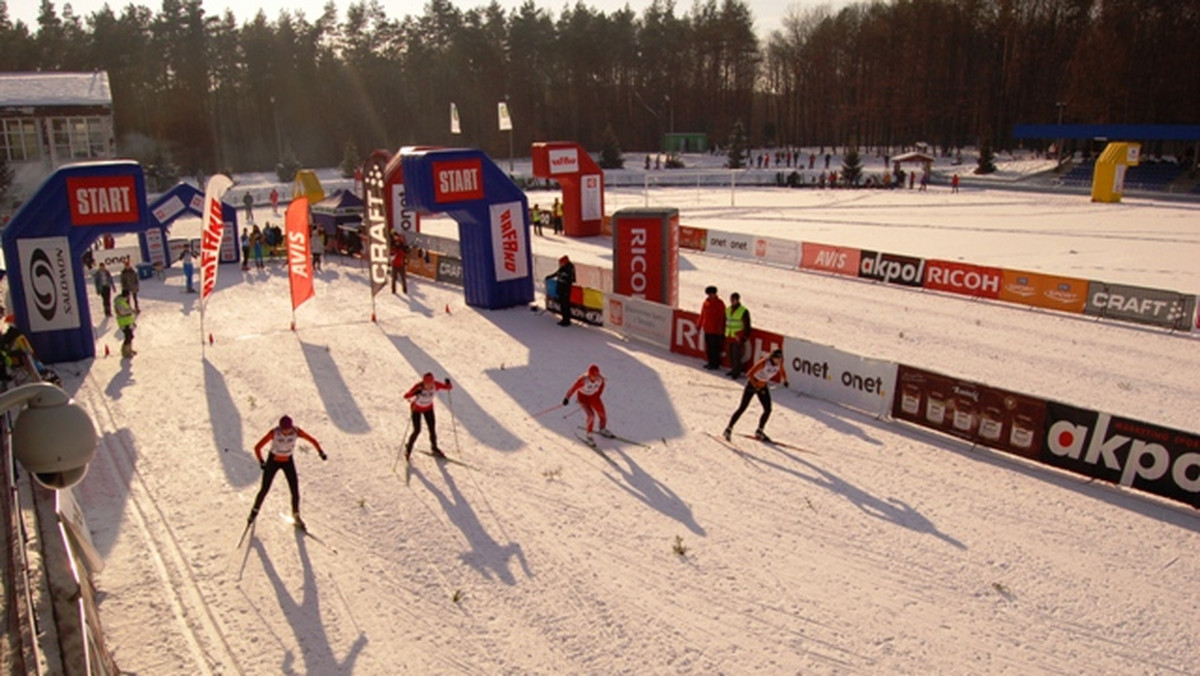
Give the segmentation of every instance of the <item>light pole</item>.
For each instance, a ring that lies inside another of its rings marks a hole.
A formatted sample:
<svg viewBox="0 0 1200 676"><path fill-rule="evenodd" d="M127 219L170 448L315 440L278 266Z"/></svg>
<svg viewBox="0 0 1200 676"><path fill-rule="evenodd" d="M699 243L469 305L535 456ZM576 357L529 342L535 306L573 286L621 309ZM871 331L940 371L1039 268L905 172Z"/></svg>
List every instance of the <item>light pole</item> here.
<svg viewBox="0 0 1200 676"><path fill-rule="evenodd" d="M272 108L275 130L277 153L277 161L282 163L282 151L281 136L278 112L277 110L275 97L271 95L270 100Z"/></svg>
<svg viewBox="0 0 1200 676"><path fill-rule="evenodd" d="M1062 161L1062 148L1064 140L1062 134L1063 112L1067 103L1062 101L1059 101L1055 103L1058 113L1058 117L1057 121L1059 134L1057 149L1057 157L1056 164L1061 167Z"/></svg>

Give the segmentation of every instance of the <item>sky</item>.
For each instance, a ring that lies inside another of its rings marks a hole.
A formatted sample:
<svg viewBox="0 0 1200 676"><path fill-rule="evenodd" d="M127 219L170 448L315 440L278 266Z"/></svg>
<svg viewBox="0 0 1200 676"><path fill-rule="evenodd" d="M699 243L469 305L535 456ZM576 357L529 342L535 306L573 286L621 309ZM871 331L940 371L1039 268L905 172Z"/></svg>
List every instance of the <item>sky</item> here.
<svg viewBox="0 0 1200 676"><path fill-rule="evenodd" d="M223 14L226 8L232 9L236 18L243 23L251 20L261 7L268 19L275 19L281 10L302 10L310 20L320 16L326 3L322 0L252 0L248 3L232 3L227 0L205 0L203 4L209 14ZM850 0L830 0L823 2L811 0L746 0L754 16L756 33L764 37L781 27L783 18L790 8L804 9L824 5L838 7L850 4ZM10 19L23 21L34 29L40 5L39 0L7 0ZM606 13L617 11L628 5L639 16L649 4L650 0L588 0L584 4ZM423 0L390 0L383 3L390 17L422 14L427 3ZM106 0L73 0L70 4L76 14L86 16L106 5ZM565 5L574 6L574 2L569 3L539 0L534 3L558 16ZM461 10L488 5L485 0L451 0ZM499 4L507 10L519 8L526 0L499 0ZM681 16L691 9L691 1L681 0L676 3L676 15ZM122 0L107 0L108 5L117 13L129 2ZM339 0L336 4L342 17L350 1ZM157 9L160 3L142 1L133 3ZM54 4L60 14L67 3L62 0L55 0Z"/></svg>
<svg viewBox="0 0 1200 676"><path fill-rule="evenodd" d="M690 359L594 327L557 327L553 316L522 307L491 311L467 307L458 288L413 278L408 294L370 296L362 262L330 254L315 279L315 296L292 314L285 268L279 261L248 272L223 264L203 321L178 269L142 283L133 361L118 360L116 327L91 303L98 358L59 366L66 388L94 419L100 438L96 459L76 490L104 568L96 577L107 643L124 673L165 674L558 674L851 674L1193 673L1200 662L1200 522L1194 509L1073 476L776 387L767 432L794 447L768 447L738 436L739 453L715 440L741 397L740 385ZM845 350L1194 432L1200 388L1197 337L685 251L679 265L680 307L698 309L707 284L740 294L757 327ZM1009 191L994 187L1018 174L1004 160L993 186L969 180L957 195L939 182L928 190L607 189L606 211L649 205L675 207L686 225L1185 290L1200 290L1195 204L1128 196L1118 205L1093 205L1085 193ZM288 511L287 485L279 476L245 545L235 548L261 476L250 447L285 413L320 442L328 460L303 443L297 453L303 513L313 537L300 536L281 516ZM455 384L435 402L440 447L473 470L416 453L409 483L393 469L410 421L401 394L427 370ZM577 440L578 407L557 407L570 384L592 362L605 373L608 427L635 443L601 440L598 453ZM608 239L531 236L533 253L552 260L565 253L582 266L612 265ZM256 222L278 221L265 201L269 177L240 175L235 199L248 189L260 196ZM444 218L426 218L422 230L454 238L458 226ZM760 410L754 402L734 431L750 434ZM529 193L544 206L557 193ZM172 237L199 225L178 221Z"/></svg>

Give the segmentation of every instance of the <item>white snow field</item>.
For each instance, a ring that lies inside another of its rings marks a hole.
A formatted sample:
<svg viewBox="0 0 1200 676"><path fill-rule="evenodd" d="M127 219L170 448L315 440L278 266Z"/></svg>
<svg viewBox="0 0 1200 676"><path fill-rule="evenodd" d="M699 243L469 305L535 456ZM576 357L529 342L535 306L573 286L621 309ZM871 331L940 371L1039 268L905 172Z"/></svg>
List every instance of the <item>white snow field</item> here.
<svg viewBox="0 0 1200 676"><path fill-rule="evenodd" d="M738 402L741 386L698 362L591 327L557 327L552 316L522 308L488 311L465 306L460 289L416 278L407 297L381 293L373 308L362 263L332 255L317 277L316 295L292 316L285 268L278 261L260 273L223 265L204 323L178 269L143 283L134 361L121 362L114 323L96 319L97 359L58 368L102 434L97 458L78 492L106 567L97 579L108 643L123 671L143 674L1196 674L1200 659L1200 514L1190 507L1046 468L896 421L885 421L778 388L768 433L805 450L769 447L739 438L745 459L714 440ZM756 326L853 352L1194 432L1200 391L1200 342L1187 334L772 267L688 251L681 254L680 303L698 311L706 284L741 294ZM676 206L687 225L1034 270L1194 293L1200 291L1198 205L1127 196L1120 205L1091 204L1087 196L1017 192L971 186L960 192L739 189L729 189L609 190L606 207ZM251 446L286 413L321 442L329 460L303 444L297 459L308 538L287 524L287 484L278 476L247 547L234 549L261 477ZM409 418L402 394L427 370L455 383L437 402L439 445L474 470L415 454L410 485L394 469ZM600 440L601 454L577 441L575 405L547 413L591 362L604 370L610 428L650 447ZM612 262L607 239L533 238L534 252L598 265ZM432 217L427 231L456 235L455 223ZM751 432L760 409L753 402L736 431Z"/></svg>

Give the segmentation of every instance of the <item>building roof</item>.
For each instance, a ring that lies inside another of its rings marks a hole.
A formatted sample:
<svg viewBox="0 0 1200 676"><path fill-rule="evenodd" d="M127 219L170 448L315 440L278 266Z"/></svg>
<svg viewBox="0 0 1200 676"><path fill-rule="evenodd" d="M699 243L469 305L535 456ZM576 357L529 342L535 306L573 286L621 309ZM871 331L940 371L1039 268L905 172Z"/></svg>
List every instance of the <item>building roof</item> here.
<svg viewBox="0 0 1200 676"><path fill-rule="evenodd" d="M0 107L75 105L84 106L112 106L112 96L106 71L84 72L46 72L0 73Z"/></svg>
<svg viewBox="0 0 1200 676"><path fill-rule="evenodd" d="M911 161L928 162L934 162L936 158L928 154L917 151L912 151L890 157L892 162L907 162Z"/></svg>

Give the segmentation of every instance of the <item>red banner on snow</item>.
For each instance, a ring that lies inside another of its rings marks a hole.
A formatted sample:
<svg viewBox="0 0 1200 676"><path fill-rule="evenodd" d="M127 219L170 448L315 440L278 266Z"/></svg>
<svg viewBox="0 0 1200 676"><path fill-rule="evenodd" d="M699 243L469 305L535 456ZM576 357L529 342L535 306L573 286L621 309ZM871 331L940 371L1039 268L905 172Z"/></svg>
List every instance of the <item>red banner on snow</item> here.
<svg viewBox="0 0 1200 676"><path fill-rule="evenodd" d="M308 219L308 200L304 196L292 200L287 209L285 218L286 228L287 258L293 311L306 301L314 296L310 231Z"/></svg>
<svg viewBox="0 0 1200 676"><path fill-rule="evenodd" d="M203 214L204 222L201 239L200 262L201 283L200 302L201 313L203 314L206 301L215 288L217 277L217 267L221 241L224 230L221 198L232 185L232 180L227 176L218 174L211 177L207 183L204 201Z"/></svg>

